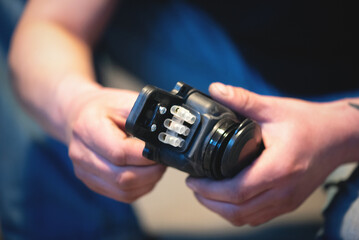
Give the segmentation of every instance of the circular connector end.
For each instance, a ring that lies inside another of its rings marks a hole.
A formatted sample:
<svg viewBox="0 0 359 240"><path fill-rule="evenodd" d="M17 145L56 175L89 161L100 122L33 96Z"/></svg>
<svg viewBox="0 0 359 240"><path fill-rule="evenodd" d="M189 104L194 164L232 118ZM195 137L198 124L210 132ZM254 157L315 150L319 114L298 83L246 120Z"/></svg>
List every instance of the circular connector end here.
<svg viewBox="0 0 359 240"><path fill-rule="evenodd" d="M221 172L224 177L229 178L233 177L237 174L243 169L252 163L259 155L264 148L261 135L261 130L258 124L249 119L245 119L238 127L235 131L228 143L223 155L221 163Z"/></svg>

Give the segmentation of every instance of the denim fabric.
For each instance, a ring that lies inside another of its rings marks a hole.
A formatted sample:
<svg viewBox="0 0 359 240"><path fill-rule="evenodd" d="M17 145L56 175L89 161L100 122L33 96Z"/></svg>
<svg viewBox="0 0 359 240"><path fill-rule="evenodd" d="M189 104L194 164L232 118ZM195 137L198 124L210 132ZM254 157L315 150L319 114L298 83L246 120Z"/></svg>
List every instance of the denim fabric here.
<svg viewBox="0 0 359 240"><path fill-rule="evenodd" d="M359 168L356 168L349 178L345 181L341 181L335 184L328 187L335 191L335 193L331 198L330 202L323 213L325 221L317 240L335 240L339 239L350 240L355 240L359 239L359 232L358 228L359 224Z"/></svg>

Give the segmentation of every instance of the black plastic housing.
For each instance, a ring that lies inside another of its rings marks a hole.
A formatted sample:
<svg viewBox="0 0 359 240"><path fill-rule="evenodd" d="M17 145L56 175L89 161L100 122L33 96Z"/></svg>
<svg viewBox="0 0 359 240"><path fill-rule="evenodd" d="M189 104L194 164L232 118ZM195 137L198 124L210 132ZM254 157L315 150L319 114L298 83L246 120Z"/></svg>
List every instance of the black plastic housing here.
<svg viewBox="0 0 359 240"><path fill-rule="evenodd" d="M197 177L208 177L214 179L220 179L232 177L249 164L259 155L263 148L260 128L254 121L234 114L230 109L215 101L212 98L182 82L178 82L173 90L169 92L163 90L149 85L143 88L130 113L126 123L126 129L128 133L146 142L145 148L142 156L155 161L173 167L188 173L192 176ZM158 135L162 132L174 133L164 126L164 120L173 118L173 114L169 111L174 104L182 107L189 111L196 119L192 125L184 121L182 124L190 129L188 136L178 135L184 140L182 145L176 147L160 141Z"/></svg>

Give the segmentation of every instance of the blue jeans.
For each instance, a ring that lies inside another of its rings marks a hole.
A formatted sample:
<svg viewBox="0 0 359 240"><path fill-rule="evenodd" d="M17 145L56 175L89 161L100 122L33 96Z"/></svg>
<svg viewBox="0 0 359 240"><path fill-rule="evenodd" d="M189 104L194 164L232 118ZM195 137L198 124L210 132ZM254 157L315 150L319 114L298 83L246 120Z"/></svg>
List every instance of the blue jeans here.
<svg viewBox="0 0 359 240"><path fill-rule="evenodd" d="M336 191L335 195L331 196L330 203L326 208L323 213L325 221L319 235L318 239L323 240L331 240L342 239L349 240L358 239L359 235L359 229L358 231L359 221L359 168L356 168L349 178L347 180L338 182L338 183L329 187Z"/></svg>

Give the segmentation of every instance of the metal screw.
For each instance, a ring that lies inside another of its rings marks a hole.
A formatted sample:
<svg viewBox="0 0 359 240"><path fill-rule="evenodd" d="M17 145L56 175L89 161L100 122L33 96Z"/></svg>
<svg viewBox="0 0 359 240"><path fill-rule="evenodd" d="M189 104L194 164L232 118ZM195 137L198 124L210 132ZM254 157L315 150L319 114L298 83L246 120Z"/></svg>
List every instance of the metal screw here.
<svg viewBox="0 0 359 240"><path fill-rule="evenodd" d="M166 113L167 109L166 107L160 106L159 109L160 114L162 114L162 115Z"/></svg>
<svg viewBox="0 0 359 240"><path fill-rule="evenodd" d="M152 124L151 129L152 132L155 132L157 128L156 124Z"/></svg>

